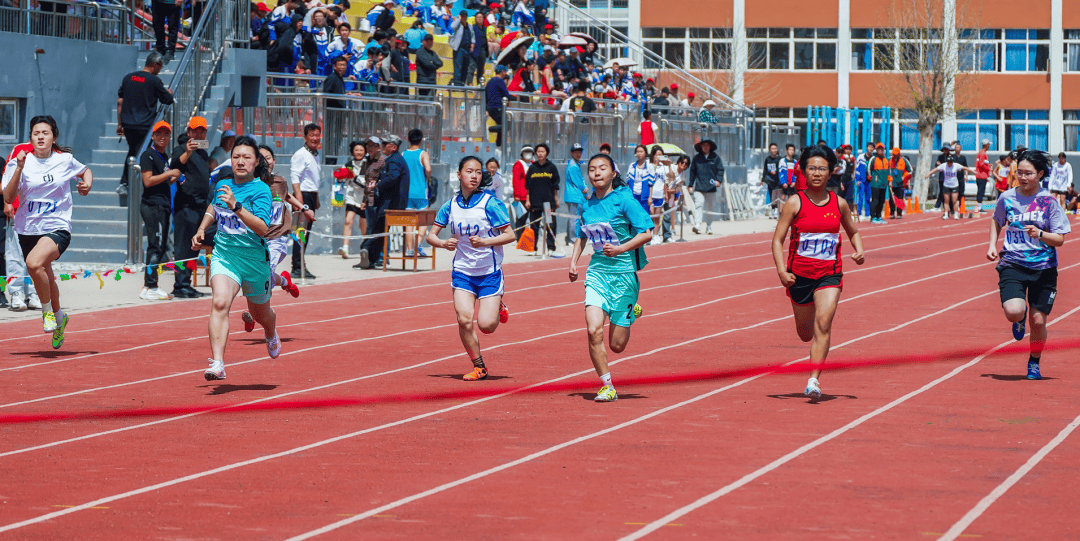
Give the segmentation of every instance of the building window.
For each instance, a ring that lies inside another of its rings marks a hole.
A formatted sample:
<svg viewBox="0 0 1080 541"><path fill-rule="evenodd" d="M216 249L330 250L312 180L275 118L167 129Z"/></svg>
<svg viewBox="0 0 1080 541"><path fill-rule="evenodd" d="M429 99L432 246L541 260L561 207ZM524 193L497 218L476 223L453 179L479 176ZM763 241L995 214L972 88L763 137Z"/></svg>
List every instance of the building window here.
<svg viewBox="0 0 1080 541"><path fill-rule="evenodd" d="M1066 29L1064 32L1064 56L1065 66L1064 71L1069 72L1080 72L1080 29Z"/></svg>
<svg viewBox="0 0 1080 541"><path fill-rule="evenodd" d="M960 29L958 33L958 49L960 68L966 71L1001 72L1038 72L1047 70L1049 55L1049 30L1041 29ZM935 69L934 62L941 58L942 35L939 29L852 29L852 69L857 70L904 70ZM1076 38L1075 50L1076 68L1080 72L1080 29L1073 34ZM1071 44L1065 44L1067 65Z"/></svg>
<svg viewBox="0 0 1080 541"><path fill-rule="evenodd" d="M901 110L899 115L897 124L899 133L893 135L898 135L899 145L901 149L907 151L919 149L919 141L920 135L917 128L918 114L912 110ZM940 149L942 144L941 137L941 124L935 126L933 146L935 150Z"/></svg>
<svg viewBox="0 0 1080 541"><path fill-rule="evenodd" d="M675 65L684 69L721 70L731 69L732 32L730 28L667 28L650 27L642 29L643 40L646 48ZM646 68L659 68L652 62L646 62Z"/></svg>
<svg viewBox="0 0 1080 541"><path fill-rule="evenodd" d="M18 137L18 100L10 99L0 99L0 142L15 142Z"/></svg>
<svg viewBox="0 0 1080 541"><path fill-rule="evenodd" d="M1048 149L1049 111L1045 110L1004 110L1004 149L1013 149L1021 145L1034 149Z"/></svg>
<svg viewBox="0 0 1080 541"><path fill-rule="evenodd" d="M1071 152L1080 151L1080 110L1063 110L1064 135L1065 139L1064 151Z"/></svg>
<svg viewBox="0 0 1080 541"><path fill-rule="evenodd" d="M836 70L837 29L825 28L751 28L747 30L748 46L748 63L750 69L789 70Z"/></svg>
<svg viewBox="0 0 1080 541"><path fill-rule="evenodd" d="M759 109L759 115L767 119L767 122L772 125L780 125L797 126L801 128L800 134L805 134L807 129L807 108L766 108L764 109ZM784 153L784 149L780 149L782 156Z"/></svg>
<svg viewBox="0 0 1080 541"><path fill-rule="evenodd" d="M982 140L990 140L990 151L1003 150L999 145L999 135L1001 114L999 110L980 110L957 113L957 137L964 149L980 149Z"/></svg>

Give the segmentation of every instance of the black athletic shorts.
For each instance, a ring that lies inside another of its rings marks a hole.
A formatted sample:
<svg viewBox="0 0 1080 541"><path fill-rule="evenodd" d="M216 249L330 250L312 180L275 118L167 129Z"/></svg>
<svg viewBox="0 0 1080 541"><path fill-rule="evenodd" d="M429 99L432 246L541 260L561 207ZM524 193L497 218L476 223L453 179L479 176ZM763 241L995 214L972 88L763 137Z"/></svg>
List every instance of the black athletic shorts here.
<svg viewBox="0 0 1080 541"><path fill-rule="evenodd" d="M1051 312L1056 295L1058 271L1056 267L1038 270L1009 264L998 265L1000 298L1002 303L1014 299L1026 299L1029 306L1047 315Z"/></svg>
<svg viewBox="0 0 1080 541"><path fill-rule="evenodd" d="M787 288L787 294L794 304L802 306L813 304L814 300L814 294L818 289L839 288L842 290L842 272L817 279L811 279L796 275L795 284Z"/></svg>
<svg viewBox="0 0 1080 541"><path fill-rule="evenodd" d="M69 245L71 240L71 232L64 230L59 230L38 235L27 235L19 234L18 237L24 260L37 244L40 239L47 237L53 240L58 247L59 254L61 255L65 252Z"/></svg>
<svg viewBox="0 0 1080 541"><path fill-rule="evenodd" d="M345 207L346 212L353 212L362 218L365 216L365 211L361 209L357 206L349 204L346 204Z"/></svg>
<svg viewBox="0 0 1080 541"><path fill-rule="evenodd" d="M950 188L946 187L942 187L942 193L945 194L958 194L960 190L959 191L959 187Z"/></svg>
<svg viewBox="0 0 1080 541"><path fill-rule="evenodd" d="M1051 190L1051 193L1055 195L1067 195L1067 192L1065 191Z"/></svg>
<svg viewBox="0 0 1080 541"><path fill-rule="evenodd" d="M781 188L785 196L793 196L797 194L797 190L794 185L789 185L791 186Z"/></svg>

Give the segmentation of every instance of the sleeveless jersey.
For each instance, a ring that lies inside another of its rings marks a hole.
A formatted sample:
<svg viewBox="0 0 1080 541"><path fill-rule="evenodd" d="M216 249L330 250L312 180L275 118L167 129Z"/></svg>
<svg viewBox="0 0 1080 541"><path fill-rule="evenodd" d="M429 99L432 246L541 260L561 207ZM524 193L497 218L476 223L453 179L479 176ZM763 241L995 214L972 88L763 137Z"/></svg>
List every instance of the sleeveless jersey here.
<svg viewBox="0 0 1080 541"><path fill-rule="evenodd" d="M822 206L815 205L804 192L799 192L800 208L791 225L792 234L789 248L788 271L798 276L811 279L818 279L843 272L840 253L840 237L841 217L837 195L830 192L830 199Z"/></svg>
<svg viewBox="0 0 1080 541"><path fill-rule="evenodd" d="M653 123L650 121L644 121L640 124L641 134L641 144L648 146L653 145L655 141L655 134L653 130Z"/></svg>

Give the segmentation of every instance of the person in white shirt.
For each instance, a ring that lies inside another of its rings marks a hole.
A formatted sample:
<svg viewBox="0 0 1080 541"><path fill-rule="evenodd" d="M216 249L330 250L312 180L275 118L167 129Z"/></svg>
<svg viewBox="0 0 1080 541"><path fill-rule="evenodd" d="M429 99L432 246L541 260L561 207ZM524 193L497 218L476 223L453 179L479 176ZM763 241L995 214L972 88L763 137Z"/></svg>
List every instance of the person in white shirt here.
<svg viewBox="0 0 1080 541"><path fill-rule="evenodd" d="M946 156L946 161L933 169L927 173L926 178L928 178L933 174L940 172L944 173L943 189L945 210L942 215L943 220L948 219L950 212L956 220L960 220L959 197L959 191L960 189L958 175L959 171L965 171L975 175L975 170L971 168L963 166L953 161L953 155Z"/></svg>
<svg viewBox="0 0 1080 541"><path fill-rule="evenodd" d="M291 172L291 181L295 197L304 203L303 210L317 211L320 207L319 200L319 190L321 183L320 168L318 156L318 152L321 146L322 130L317 124L307 124L304 129L305 145L293 154L290 162ZM299 243L294 243L292 258L292 277L301 275L301 262L302 252L306 247L309 236L305 235L302 249ZM302 218L298 224L306 230L310 230L313 220ZM316 277L305 267L303 276L308 280Z"/></svg>
<svg viewBox="0 0 1080 541"><path fill-rule="evenodd" d="M455 252L452 267L451 283L460 339L473 365L473 370L463 376L463 381L476 381L485 379L489 376L481 353L476 327L485 334L493 333L500 323L506 323L510 314L502 300L505 288L502 269L503 251L502 246L513 242L517 239L511 227L506 207L494 196L485 190L492 179L484 176L481 160L473 155L460 160L458 174L461 190L440 208L426 240L431 246ZM450 230L450 236L448 240L439 239L439 233L445 228Z"/></svg>
<svg viewBox="0 0 1080 541"><path fill-rule="evenodd" d="M1067 155L1062 151L1058 156L1058 162L1052 166L1048 188L1064 209L1066 204L1066 195L1070 187L1073 187L1073 174L1071 166L1067 161Z"/></svg>
<svg viewBox="0 0 1080 541"><path fill-rule="evenodd" d="M670 227L670 217L663 214L668 208L666 194L673 186L676 176L671 161L662 151L656 152L659 147L654 146L653 159L655 181L650 190L650 210L656 225L650 244L656 245L669 240L671 236ZM662 241L661 232L665 234Z"/></svg>
<svg viewBox="0 0 1080 541"><path fill-rule="evenodd" d="M56 142L60 131L52 116L37 116L30 121L32 153L22 149L8 164L3 177L3 193L5 201L14 201L18 196L19 206L15 220L15 228L26 263L26 267L42 305L43 330L52 334L52 347L59 350L64 341L64 331L70 318L61 310L59 291L51 263L58 259L70 244L72 203L71 182L78 179L77 190L83 196L87 195L92 187L93 175L87 167L76 160L70 152L60 152Z"/></svg>

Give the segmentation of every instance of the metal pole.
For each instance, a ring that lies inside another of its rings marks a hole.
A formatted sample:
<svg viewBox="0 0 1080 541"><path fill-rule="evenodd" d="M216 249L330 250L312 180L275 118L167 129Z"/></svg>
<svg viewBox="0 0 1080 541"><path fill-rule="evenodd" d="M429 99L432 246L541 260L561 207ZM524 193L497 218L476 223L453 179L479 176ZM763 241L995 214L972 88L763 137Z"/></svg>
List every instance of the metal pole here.
<svg viewBox="0 0 1080 541"><path fill-rule="evenodd" d="M143 258L142 232L143 227L140 204L143 191L143 185L141 179L141 170L134 157L127 159L126 166L128 170L129 187L128 198L128 228L127 235L128 239L126 264L139 264Z"/></svg>

